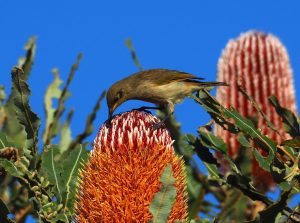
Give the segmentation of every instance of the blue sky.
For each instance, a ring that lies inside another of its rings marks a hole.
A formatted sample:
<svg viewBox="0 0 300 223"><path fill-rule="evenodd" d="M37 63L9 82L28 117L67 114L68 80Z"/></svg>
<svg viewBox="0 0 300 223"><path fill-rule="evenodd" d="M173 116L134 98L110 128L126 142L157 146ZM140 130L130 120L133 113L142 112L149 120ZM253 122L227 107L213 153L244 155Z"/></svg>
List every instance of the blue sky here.
<svg viewBox="0 0 300 223"><path fill-rule="evenodd" d="M294 74L295 86L300 85L300 32L298 28L300 19L300 1L261 1L256 0L248 1L202 1L198 0L184 1L173 0L157 1L74 1L16 1L12 0L0 2L0 14L1 36L0 47L1 51L0 76L0 83L6 85L6 93L10 92L10 68L17 63L17 58L24 54L23 47L27 39L33 35L38 36L38 45L34 67L29 81L33 95L30 100L33 109L44 120L44 113L42 100L46 89L52 79L51 70L55 67L59 67L61 78L66 79L70 67L79 52L84 54L83 60L70 88L72 96L67 103L68 108L75 108L72 126L74 136L84 128L85 118L91 110L98 96L114 82L136 71L128 50L125 46L124 42L128 37L132 38L137 53L141 63L145 69L161 67L180 70L196 74L209 80L215 80L218 57L229 39L237 37L242 32L254 29L272 33L278 36L285 45L289 53ZM183 131L195 133L198 126L208 123L209 117L202 108L188 98L183 104L177 105L175 115L182 124ZM104 102L102 109L99 113L95 123L98 128L107 117L107 109ZM144 103L129 102L119 108L118 112L136 108ZM299 105L300 91L296 87L297 101ZM95 137L96 131L90 139Z"/></svg>

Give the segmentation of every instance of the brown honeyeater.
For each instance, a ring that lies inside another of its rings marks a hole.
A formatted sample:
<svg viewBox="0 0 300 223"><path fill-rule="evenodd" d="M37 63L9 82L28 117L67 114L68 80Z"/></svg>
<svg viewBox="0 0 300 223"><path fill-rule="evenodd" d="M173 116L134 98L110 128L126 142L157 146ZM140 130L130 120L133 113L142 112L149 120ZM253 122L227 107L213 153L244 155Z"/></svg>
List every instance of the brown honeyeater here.
<svg viewBox="0 0 300 223"><path fill-rule="evenodd" d="M135 73L113 84L109 89L107 93L107 103L109 110L109 119L111 119L116 108L126 101L131 100L140 100L156 104L158 109L164 109L167 113L166 117L167 117L174 112L174 105L182 101L186 97L201 89L216 86L226 86L227 84L223 82L204 82L202 78L197 77L191 74L174 70L162 69L151 69ZM154 107L141 107L145 109Z"/></svg>

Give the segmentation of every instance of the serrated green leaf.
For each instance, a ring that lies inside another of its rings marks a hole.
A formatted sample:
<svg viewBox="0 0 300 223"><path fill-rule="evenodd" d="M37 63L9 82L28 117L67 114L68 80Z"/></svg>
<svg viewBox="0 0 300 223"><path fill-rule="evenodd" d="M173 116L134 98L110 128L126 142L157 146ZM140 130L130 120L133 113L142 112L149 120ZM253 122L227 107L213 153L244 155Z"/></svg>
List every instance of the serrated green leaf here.
<svg viewBox="0 0 300 223"><path fill-rule="evenodd" d="M81 166L81 163L88 159L88 154L90 153L81 145L71 151L67 159L66 159L62 168L63 168L62 176L64 188L62 192L62 197L64 206L67 207L70 212L73 213L73 207L75 200L75 193L77 186L78 182L79 170Z"/></svg>
<svg viewBox="0 0 300 223"><path fill-rule="evenodd" d="M59 152L60 152L59 148L57 146L53 145L54 146L46 146L42 154L42 164L43 170L46 174L51 184L55 185L55 194L58 202L60 203L62 202L62 198L63 184L61 177L63 171L61 165L63 164L61 164L56 161L55 162L55 157L59 156Z"/></svg>
<svg viewBox="0 0 300 223"><path fill-rule="evenodd" d="M284 150L284 153L286 153L286 155L290 157L291 161L292 160L294 159L292 158L297 156L297 154L296 150L289 146L285 145L284 146L280 146L279 149Z"/></svg>
<svg viewBox="0 0 300 223"><path fill-rule="evenodd" d="M284 179L288 167L285 166L283 162L282 162L276 157L275 156L270 166L270 170L272 177L273 178L275 182L282 182Z"/></svg>
<svg viewBox="0 0 300 223"><path fill-rule="evenodd" d="M226 144L221 138L206 130L199 128L198 131L200 135L203 140L201 141L203 142L205 146L215 149L216 151L220 151L221 153L226 154L227 150L227 146Z"/></svg>
<svg viewBox="0 0 300 223"><path fill-rule="evenodd" d="M243 132L247 134L258 144L263 148L267 150L268 152L273 153L276 151L276 142L261 134L261 132L256 129L252 122L248 119L240 115L237 110L232 107L228 109L224 109L224 115L228 118L232 118L235 122L235 123Z"/></svg>
<svg viewBox="0 0 300 223"><path fill-rule="evenodd" d="M53 99L58 99L61 95L60 85L62 84L62 80L60 79L59 74L57 69L53 69L52 74L53 72L54 77L53 81L49 86L46 92L44 99L44 106L46 114L46 122L44 131L43 136L43 140L45 143L46 137L48 134L49 126L53 121L54 116L55 108L53 108ZM59 129L57 128L53 127L56 129Z"/></svg>
<svg viewBox="0 0 300 223"><path fill-rule="evenodd" d="M33 112L31 110L29 103L29 97L31 93L28 85L27 84L21 77L24 73L20 68L13 68L12 72L12 76L13 88L17 90L16 91L14 99L16 114L19 121L21 125L23 125L27 134L27 139L32 142L29 146L33 155L36 155L37 153L38 136L38 132L40 125L40 120L38 116Z"/></svg>
<svg viewBox="0 0 300 223"><path fill-rule="evenodd" d="M282 182L279 184L277 185L279 186L281 190L286 191L287 191L291 190L292 186L292 183L287 181L283 182Z"/></svg>
<svg viewBox="0 0 300 223"><path fill-rule="evenodd" d="M51 222L70 222L69 219L66 214L62 213L60 213L55 216L56 217L51 218Z"/></svg>
<svg viewBox="0 0 300 223"><path fill-rule="evenodd" d="M0 158L0 166L5 169L5 171L9 173L12 176L17 177L21 177L23 174L18 168L12 161L6 159Z"/></svg>
<svg viewBox="0 0 300 223"><path fill-rule="evenodd" d="M270 172L270 167L272 162L274 158L274 154L272 153L270 153L267 157L263 156L260 152L255 149L254 148L253 153L255 158L261 168L269 172Z"/></svg>
<svg viewBox="0 0 300 223"><path fill-rule="evenodd" d="M281 107L281 106L277 98L274 95L269 97L269 101L274 107L279 116L282 118L284 129L285 127L286 132L287 132L293 137L300 136L299 124L297 120L297 117L289 110L285 108Z"/></svg>
<svg viewBox="0 0 300 223"><path fill-rule="evenodd" d="M207 163L205 162L203 162L207 169L209 173L211 178L216 180L222 184L226 182L220 177L219 172L220 172L216 165Z"/></svg>
<svg viewBox="0 0 300 223"><path fill-rule="evenodd" d="M174 185L176 179L173 177L173 173L171 164L168 164L163 171L159 181L163 182L159 192L156 193L150 205L149 210L152 214L152 218L151 222L156 223L163 223L167 222L174 203L176 196L176 188Z"/></svg>
<svg viewBox="0 0 300 223"><path fill-rule="evenodd" d="M300 136L297 136L292 139L286 140L282 142L282 144L283 146L287 146L295 148L298 147L296 148L300 148Z"/></svg>
<svg viewBox="0 0 300 223"><path fill-rule="evenodd" d="M131 56L133 60L136 67L141 71L143 70L143 68L140 63L138 59L135 51L133 45L132 40L129 38L125 40L125 44L130 51L131 52Z"/></svg>
<svg viewBox="0 0 300 223"><path fill-rule="evenodd" d="M205 90L199 91L199 98L192 96L193 99L204 107L216 122L224 128L225 128L225 123L229 132L236 133L242 131L253 139L257 144L270 153L270 152L275 153L276 151L276 142L261 134L261 132L256 129L252 122L248 119L242 116L231 106L228 110L224 107L214 98ZM235 125L225 120L234 120Z"/></svg>
<svg viewBox="0 0 300 223"><path fill-rule="evenodd" d="M247 148L252 148L252 146L248 140L245 136L246 135L241 134L240 133L237 137L238 142L243 146Z"/></svg>
<svg viewBox="0 0 300 223"><path fill-rule="evenodd" d="M185 135L184 136L184 140L188 141L192 143L194 143L196 139L196 137L192 134L187 134Z"/></svg>
<svg viewBox="0 0 300 223"><path fill-rule="evenodd" d="M68 148L71 143L72 138L71 135L70 123L73 115L74 109L70 110L67 116L67 118L64 124L62 125L60 138L59 147L61 151L61 153L65 152Z"/></svg>
<svg viewBox="0 0 300 223"><path fill-rule="evenodd" d="M207 111L217 124L218 124L225 129L234 134L238 134L239 130L235 125L228 121L226 119L222 113L225 108L223 108L206 90L202 90L198 92L198 97L191 95L190 97L196 101L198 103Z"/></svg>
<svg viewBox="0 0 300 223"><path fill-rule="evenodd" d="M53 119L48 128L47 133L44 138L45 144L45 145L49 145L54 137L57 135L57 129L59 125L59 121L62 115L65 110L65 108L64 104L68 97L70 97L70 93L68 89L74 77L75 73L77 70L80 62L82 58L82 54L79 54L76 61L72 66L69 74L68 77L66 84L62 90L60 96L58 100L58 105L54 113Z"/></svg>
<svg viewBox="0 0 300 223"><path fill-rule="evenodd" d="M198 180L194 176L192 167L188 166L186 166L186 173L187 187L190 197L194 197L192 198L195 199L198 197L200 191L201 185Z"/></svg>
<svg viewBox="0 0 300 223"><path fill-rule="evenodd" d="M28 80L32 67L32 66L34 62L36 46L36 42L37 38L34 36L30 38L29 39L25 45L26 55L26 56L19 59L18 63L18 67L22 68L23 72L24 70L24 74L22 77L23 80L26 81Z"/></svg>
<svg viewBox="0 0 300 223"><path fill-rule="evenodd" d="M58 203L62 203L64 206L64 211L65 211L71 214L74 212L73 207L75 199L75 191L77 187L78 176L80 167L82 162L88 158L88 151L81 145L64 156L63 162L59 159L61 151L59 147L55 146L45 148L42 155L42 164L43 170L46 174L51 184L55 185L55 195L57 198Z"/></svg>
<svg viewBox="0 0 300 223"><path fill-rule="evenodd" d="M14 143L20 147L25 147L26 141L26 132L25 132L23 127L19 122L16 115L15 108L15 99L19 93L17 87L16 89L14 85L12 85L11 93L10 94L4 108L5 109L6 119L3 126L3 130L7 136L11 139L13 139ZM22 58L19 59L18 66L20 68L24 71L21 77L22 81L25 82L28 80L29 76L33 63L35 53L36 43L36 39L35 37L31 37L27 43L25 47L26 52L26 56Z"/></svg>
<svg viewBox="0 0 300 223"><path fill-rule="evenodd" d="M2 132L0 132L0 150L1 148L10 147L15 147L15 145L7 140L7 139L6 135Z"/></svg>

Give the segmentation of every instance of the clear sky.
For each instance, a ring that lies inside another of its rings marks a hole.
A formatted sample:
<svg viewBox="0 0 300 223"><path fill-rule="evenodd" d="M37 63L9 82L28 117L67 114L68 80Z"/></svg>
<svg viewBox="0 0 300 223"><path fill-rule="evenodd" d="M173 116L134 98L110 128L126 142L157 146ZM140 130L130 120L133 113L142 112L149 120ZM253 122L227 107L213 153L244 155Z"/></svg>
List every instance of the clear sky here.
<svg viewBox="0 0 300 223"><path fill-rule="evenodd" d="M62 78L66 79L71 65L80 51L84 54L83 60L70 88L72 96L67 103L68 108L75 108L72 126L74 136L83 129L86 117L92 109L98 96L114 82L136 71L129 52L124 43L126 38L131 37L142 66L146 69L153 68L165 68L176 69L192 73L210 80L215 80L218 58L229 39L237 37L242 32L254 29L272 33L278 36L285 45L289 53L294 74L298 106L300 98L298 87L300 83L300 33L299 25L300 17L300 1L260 1L256 0L248 1L228 1L220 0L202 1L198 0L182 1L176 0L154 1L81 1L77 0L67 1L54 0L50 1L17 1L12 0L0 2L0 27L1 32L0 45L1 52L0 75L0 83L5 85L7 95L10 88L10 68L16 64L19 56L24 55L23 47L27 39L34 34L38 37L36 58L31 77L29 81L33 95L30 99L33 110L38 113L40 117L44 120L43 96L47 87L52 80L51 69L58 66ZM205 124L209 119L204 110L188 98L184 103L177 106L175 115L182 124L182 129L186 132L195 133L198 126ZM107 110L105 102L95 121L97 129L107 117ZM120 108L118 112L138 107L144 103L130 102ZM96 131L90 139L95 137Z"/></svg>

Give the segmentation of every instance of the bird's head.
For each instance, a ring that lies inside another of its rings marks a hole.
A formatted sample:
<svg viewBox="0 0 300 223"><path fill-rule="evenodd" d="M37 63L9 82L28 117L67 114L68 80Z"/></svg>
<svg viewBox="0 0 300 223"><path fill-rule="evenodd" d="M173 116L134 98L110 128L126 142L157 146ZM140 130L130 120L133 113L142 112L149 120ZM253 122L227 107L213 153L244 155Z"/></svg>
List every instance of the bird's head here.
<svg viewBox="0 0 300 223"><path fill-rule="evenodd" d="M107 98L107 103L109 111L109 119L111 119L115 110L123 103L128 100L127 94L125 88L120 83L116 83L110 87L107 93L106 100Z"/></svg>

